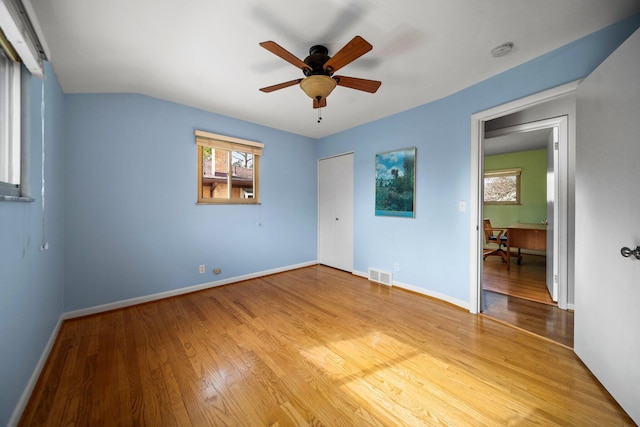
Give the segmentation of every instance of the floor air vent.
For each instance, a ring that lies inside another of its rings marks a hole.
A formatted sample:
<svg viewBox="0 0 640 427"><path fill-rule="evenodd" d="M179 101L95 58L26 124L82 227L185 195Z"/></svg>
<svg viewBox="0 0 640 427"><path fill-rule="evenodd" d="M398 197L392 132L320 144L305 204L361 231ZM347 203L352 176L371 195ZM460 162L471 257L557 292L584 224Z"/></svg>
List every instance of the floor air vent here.
<svg viewBox="0 0 640 427"><path fill-rule="evenodd" d="M378 270L377 269L369 268L368 273L368 279L372 281L380 283L385 285L392 286L392 277L391 273Z"/></svg>

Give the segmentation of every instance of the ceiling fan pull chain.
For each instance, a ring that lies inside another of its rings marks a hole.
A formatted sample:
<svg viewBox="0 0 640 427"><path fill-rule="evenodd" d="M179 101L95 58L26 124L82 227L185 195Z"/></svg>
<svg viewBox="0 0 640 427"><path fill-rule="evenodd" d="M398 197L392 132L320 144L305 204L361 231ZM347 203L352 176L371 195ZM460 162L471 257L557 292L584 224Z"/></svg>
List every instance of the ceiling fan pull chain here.
<svg viewBox="0 0 640 427"><path fill-rule="evenodd" d="M320 123L321 123L322 119L321 114L321 110L323 109L319 108L317 109L318 113L318 118L317 122Z"/></svg>

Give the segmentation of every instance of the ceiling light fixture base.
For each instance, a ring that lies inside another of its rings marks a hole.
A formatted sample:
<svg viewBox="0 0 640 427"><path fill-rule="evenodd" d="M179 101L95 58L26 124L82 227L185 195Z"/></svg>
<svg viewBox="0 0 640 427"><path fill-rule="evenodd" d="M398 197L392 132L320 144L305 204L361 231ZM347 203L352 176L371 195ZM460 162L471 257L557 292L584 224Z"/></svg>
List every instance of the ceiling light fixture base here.
<svg viewBox="0 0 640 427"><path fill-rule="evenodd" d="M497 58L505 56L510 53L513 49L514 47L514 43L510 42L506 42L498 46L493 49L492 49L491 53L493 57Z"/></svg>

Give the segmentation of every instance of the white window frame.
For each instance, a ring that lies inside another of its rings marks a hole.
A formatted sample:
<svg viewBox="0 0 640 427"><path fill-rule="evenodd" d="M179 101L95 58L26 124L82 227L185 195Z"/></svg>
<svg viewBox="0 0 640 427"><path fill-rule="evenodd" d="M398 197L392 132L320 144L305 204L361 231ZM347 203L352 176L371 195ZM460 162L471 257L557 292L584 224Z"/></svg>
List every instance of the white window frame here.
<svg viewBox="0 0 640 427"><path fill-rule="evenodd" d="M33 76L44 78L44 69L42 61L46 56L46 47L41 44L35 28L39 26L29 2L17 0L0 0L0 48L3 52L2 65L3 71L0 81L2 92L0 99L0 119L3 123L0 127L0 201L35 201L29 195L30 188L29 182L28 99L28 81L22 65ZM43 83L43 101L44 105L44 81Z"/></svg>
<svg viewBox="0 0 640 427"><path fill-rule="evenodd" d="M2 123L0 129L0 196L18 197L22 195L20 190L21 178L21 64L13 61L1 51L2 61L0 73L1 96L0 101L0 119Z"/></svg>
<svg viewBox="0 0 640 427"><path fill-rule="evenodd" d="M260 204L260 194L259 190L260 172L260 160L264 146L262 143L196 130L195 133L195 140L197 147L197 187L198 191L197 198L197 204ZM228 152L227 197L206 198L202 196L203 181L203 169L202 165L203 151L203 147L209 147L214 149ZM241 193L241 198L231 198L233 176L232 173L232 154L234 151L238 152L249 153L253 155L253 191L250 197L248 192Z"/></svg>

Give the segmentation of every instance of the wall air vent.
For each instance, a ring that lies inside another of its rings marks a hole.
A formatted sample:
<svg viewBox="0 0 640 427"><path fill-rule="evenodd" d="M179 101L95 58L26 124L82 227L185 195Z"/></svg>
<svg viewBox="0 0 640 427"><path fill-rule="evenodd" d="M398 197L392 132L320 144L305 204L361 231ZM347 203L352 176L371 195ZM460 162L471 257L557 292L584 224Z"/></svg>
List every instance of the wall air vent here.
<svg viewBox="0 0 640 427"><path fill-rule="evenodd" d="M392 286L392 275L391 273L371 268L368 268L368 279L375 282L390 286Z"/></svg>

